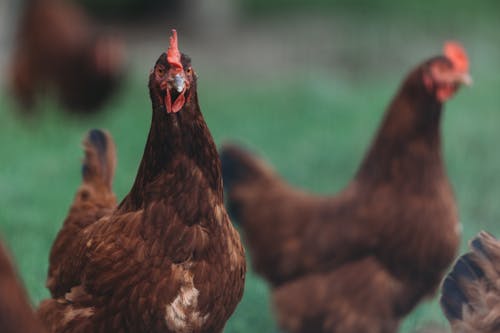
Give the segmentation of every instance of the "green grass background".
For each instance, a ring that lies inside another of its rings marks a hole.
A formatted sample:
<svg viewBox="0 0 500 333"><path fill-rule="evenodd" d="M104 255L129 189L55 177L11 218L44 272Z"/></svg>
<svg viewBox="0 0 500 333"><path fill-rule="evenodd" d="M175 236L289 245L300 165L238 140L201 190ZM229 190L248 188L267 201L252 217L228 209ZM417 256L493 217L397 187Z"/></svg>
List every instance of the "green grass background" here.
<svg viewBox="0 0 500 333"><path fill-rule="evenodd" d="M200 69L199 93L202 109L216 142L235 140L249 146L267 159L293 184L321 193L333 193L342 188L354 173L378 125L384 110L404 75L418 62L436 53L444 39L454 37L463 41L469 51L474 87L460 91L446 106L443 122L444 152L449 176L454 187L463 227L463 251L468 240L482 228L500 236L499 218L500 214L500 153L498 147L500 140L500 27L498 5L486 1L469 10L453 12L453 7L441 6L430 16L425 16L426 11L395 10L386 15L353 9L330 13L346 31L344 41L355 60L354 70L351 63L338 63L335 68L297 67L272 79L250 81L243 79L210 75L210 69ZM125 83L123 91L106 108L105 113L86 119L64 115L56 103L48 99L42 101L40 115L26 121L15 114L16 107L5 93L0 98L0 232L14 255L18 268L34 304L49 295L44 286L50 246L64 218L80 180L81 138L88 129L96 127L110 129L118 146L119 163L114 188L120 198L125 195L133 182L148 130L151 112L146 85L147 73L134 72ZM266 283L250 271L248 275L244 298L226 328L226 332L276 332ZM430 300L417 308L403 323L402 332L410 332L431 322L446 324L436 300ZM277 7L260 7L260 12L270 16ZM373 52L382 60L373 60ZM196 58L204 55L192 55L196 67Z"/></svg>

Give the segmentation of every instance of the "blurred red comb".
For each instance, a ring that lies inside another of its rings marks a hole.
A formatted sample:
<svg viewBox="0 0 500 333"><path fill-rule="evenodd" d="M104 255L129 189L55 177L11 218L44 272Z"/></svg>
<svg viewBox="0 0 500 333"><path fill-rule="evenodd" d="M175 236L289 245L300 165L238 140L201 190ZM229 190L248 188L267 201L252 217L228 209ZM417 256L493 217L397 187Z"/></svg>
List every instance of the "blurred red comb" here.
<svg viewBox="0 0 500 333"><path fill-rule="evenodd" d="M453 41L449 41L444 44L443 52L445 56L452 62L455 68L459 71L464 73L468 72L469 67L469 63L468 58L466 52L464 48L460 43Z"/></svg>
<svg viewBox="0 0 500 333"><path fill-rule="evenodd" d="M178 46L177 32L174 28L172 31L172 36L170 36L170 44L167 53L167 60L169 64L180 69L184 68L183 67L181 63L181 55Z"/></svg>

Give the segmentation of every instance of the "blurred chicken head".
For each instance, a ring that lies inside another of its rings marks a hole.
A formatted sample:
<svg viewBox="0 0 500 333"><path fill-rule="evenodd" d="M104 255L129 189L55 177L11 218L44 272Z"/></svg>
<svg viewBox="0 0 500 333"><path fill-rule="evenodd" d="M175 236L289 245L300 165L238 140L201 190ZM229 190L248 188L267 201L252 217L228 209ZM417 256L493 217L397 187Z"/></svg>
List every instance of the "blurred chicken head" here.
<svg viewBox="0 0 500 333"><path fill-rule="evenodd" d="M469 63L467 55L464 48L457 42L450 41L445 43L442 56L435 58L429 62L427 70L424 74L423 80L428 91L435 95L438 101L444 102L451 98L462 84L469 85L473 82L469 74Z"/></svg>

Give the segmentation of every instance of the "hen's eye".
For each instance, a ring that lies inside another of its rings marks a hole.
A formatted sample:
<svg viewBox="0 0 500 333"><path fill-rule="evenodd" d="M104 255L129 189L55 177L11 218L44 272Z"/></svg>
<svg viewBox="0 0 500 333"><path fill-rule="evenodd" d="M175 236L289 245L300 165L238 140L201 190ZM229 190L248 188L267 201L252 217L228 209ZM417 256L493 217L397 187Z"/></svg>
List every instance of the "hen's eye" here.
<svg viewBox="0 0 500 333"><path fill-rule="evenodd" d="M186 70L186 74L191 75L192 73L192 68L190 67Z"/></svg>
<svg viewBox="0 0 500 333"><path fill-rule="evenodd" d="M165 74L165 69L162 67L157 67L156 71L158 76L163 77Z"/></svg>

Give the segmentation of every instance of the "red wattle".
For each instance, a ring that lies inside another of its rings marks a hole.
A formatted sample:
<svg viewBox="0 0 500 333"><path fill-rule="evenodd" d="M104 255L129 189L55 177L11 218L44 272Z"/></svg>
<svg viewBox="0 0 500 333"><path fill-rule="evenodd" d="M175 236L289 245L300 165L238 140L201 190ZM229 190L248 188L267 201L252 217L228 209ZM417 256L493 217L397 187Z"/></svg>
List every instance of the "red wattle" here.
<svg viewBox="0 0 500 333"><path fill-rule="evenodd" d="M185 103L185 101L184 92L182 92L176 99L173 104L172 107L172 112L177 112L181 110Z"/></svg>
<svg viewBox="0 0 500 333"><path fill-rule="evenodd" d="M172 104L172 100L171 95L169 90L167 90L166 95L164 99L164 103L166 108L167 113L175 113L181 110L185 103L185 100L184 91L177 97L173 103Z"/></svg>
<svg viewBox="0 0 500 333"><path fill-rule="evenodd" d="M437 98L440 102L444 102L450 99L454 94L456 90L456 88L451 85L447 85L445 86L439 87L437 90Z"/></svg>

